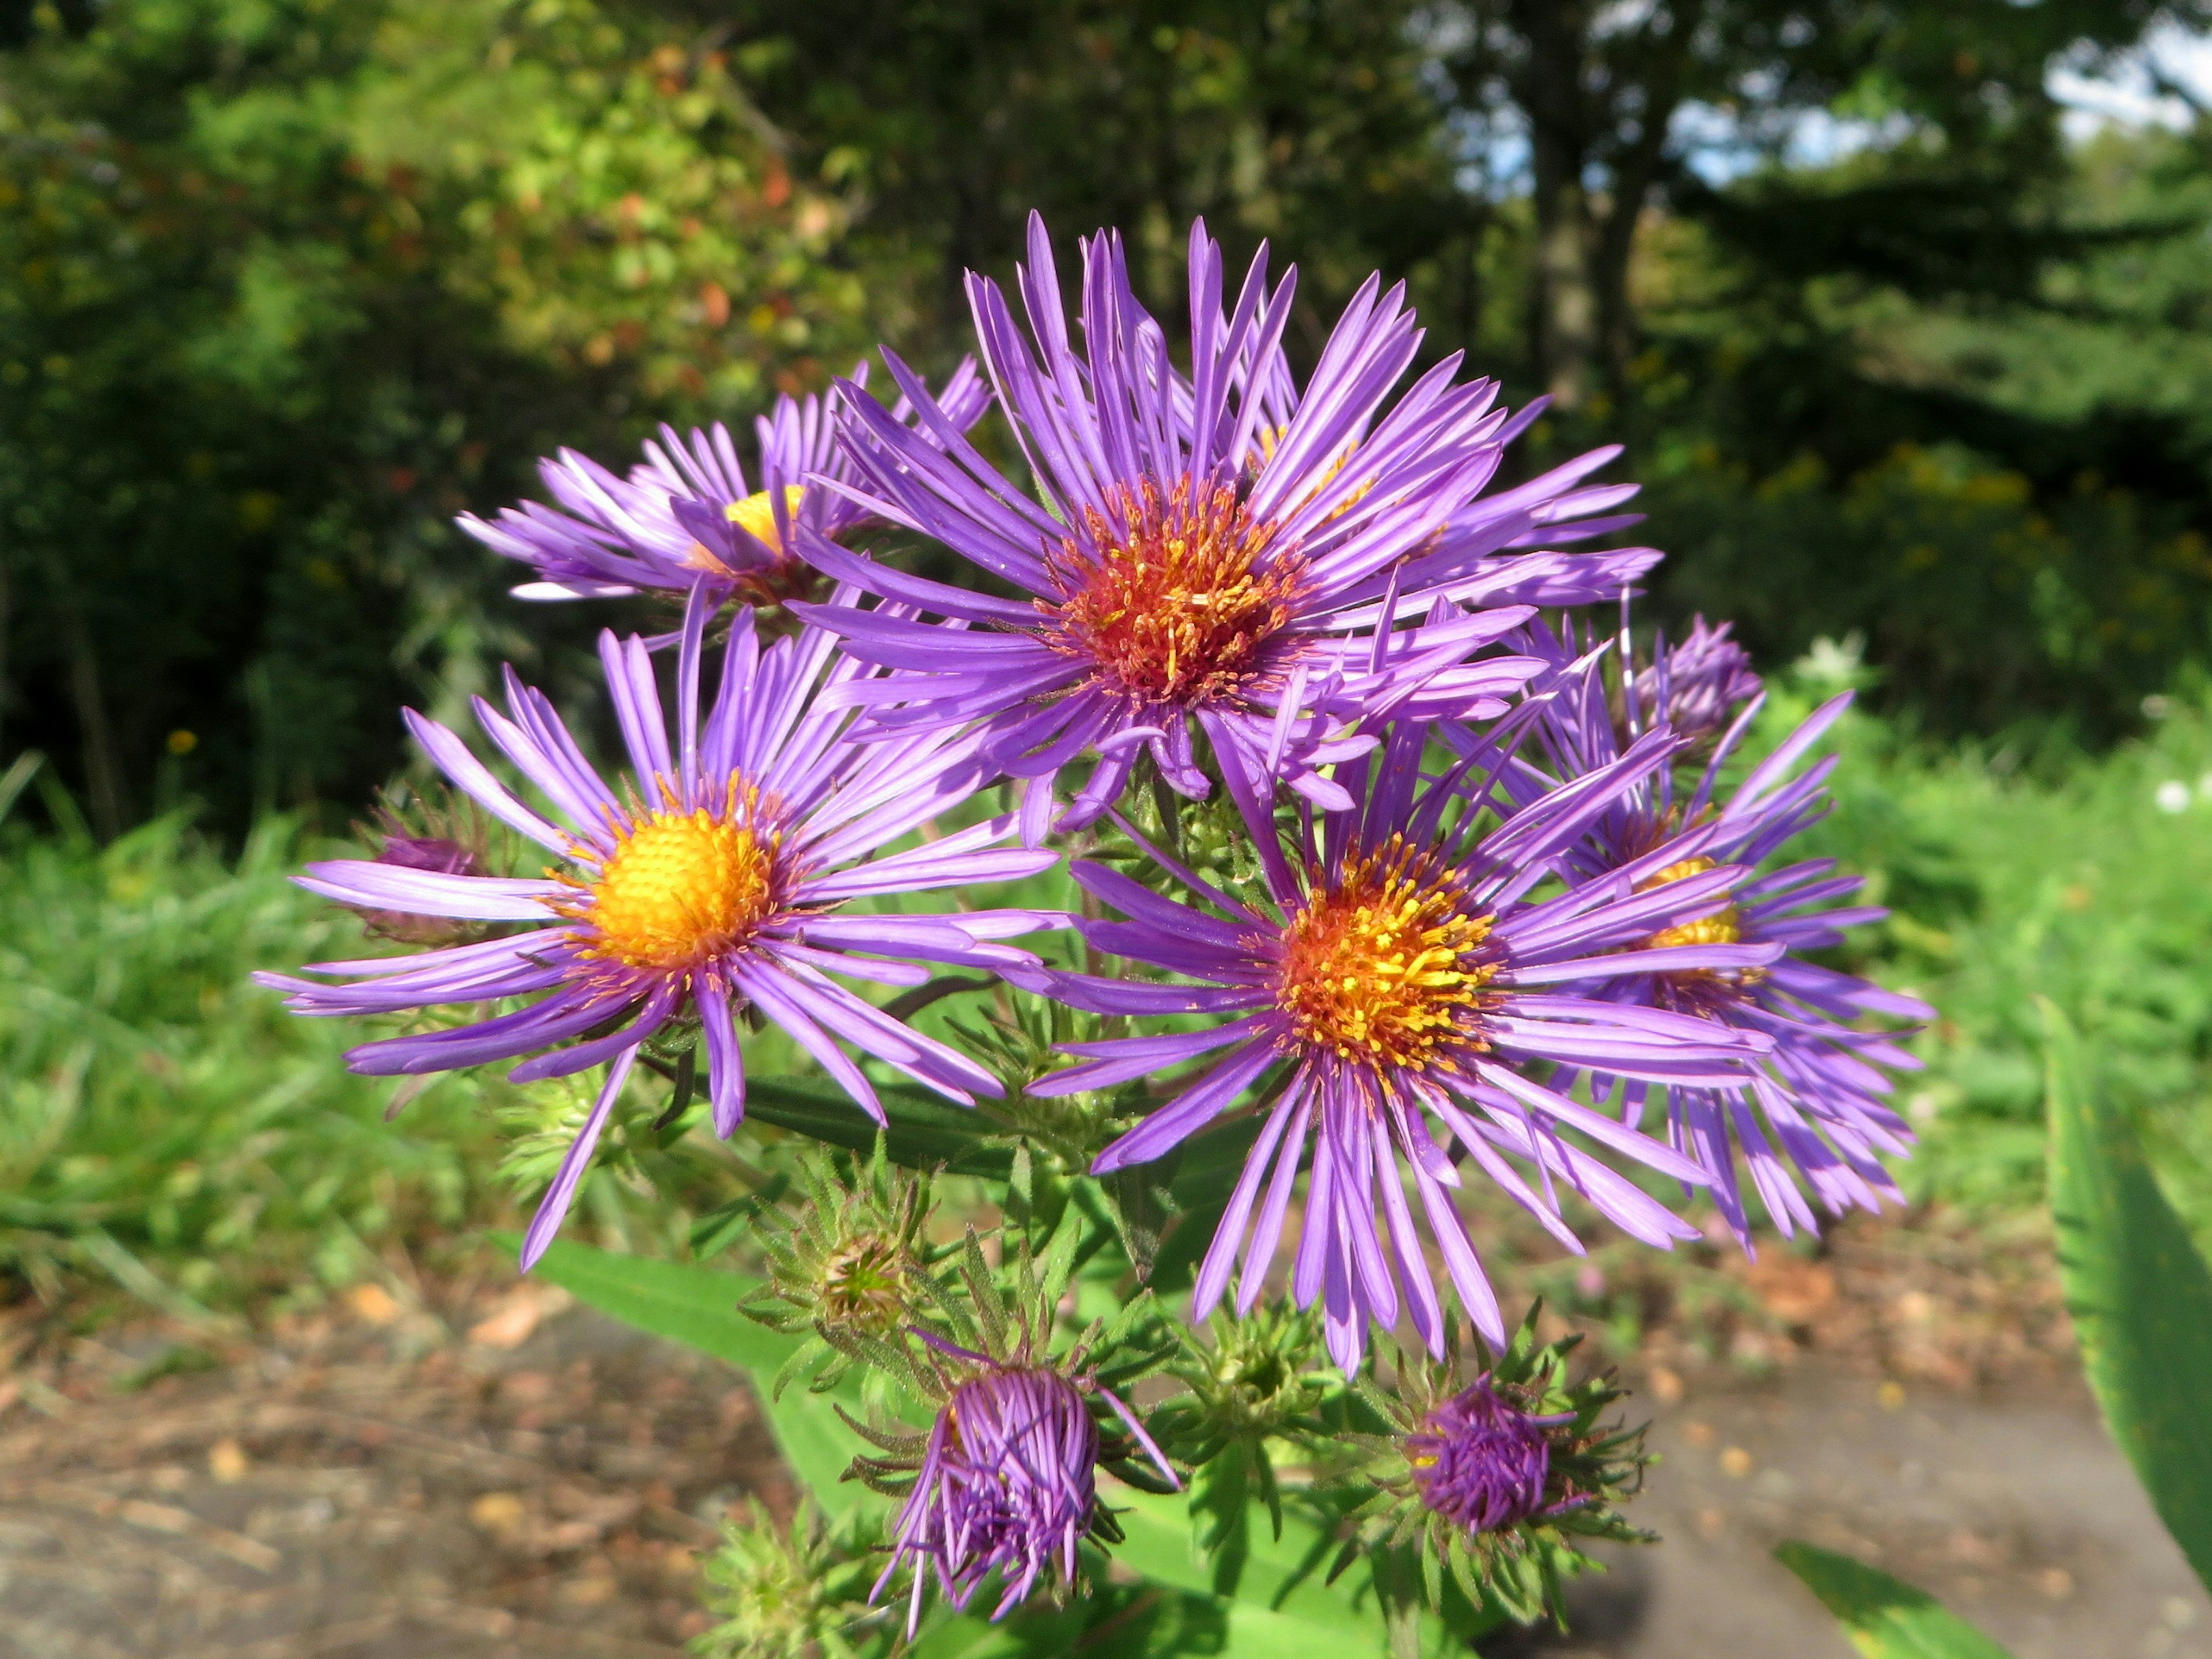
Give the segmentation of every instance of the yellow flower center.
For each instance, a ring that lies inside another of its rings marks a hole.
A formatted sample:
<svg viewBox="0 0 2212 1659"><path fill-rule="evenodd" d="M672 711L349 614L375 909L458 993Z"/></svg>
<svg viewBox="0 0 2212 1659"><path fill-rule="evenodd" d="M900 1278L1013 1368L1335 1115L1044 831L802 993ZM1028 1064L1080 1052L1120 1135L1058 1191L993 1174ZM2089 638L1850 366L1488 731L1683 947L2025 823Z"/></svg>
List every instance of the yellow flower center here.
<svg viewBox="0 0 2212 1659"><path fill-rule="evenodd" d="M1462 1054L1487 1047L1468 1024L1497 967L1473 957L1492 930L1492 917L1471 914L1462 887L1429 855L1394 836L1377 853L1349 855L1334 883L1317 889L1286 927L1276 995L1297 1043L1330 1049L1345 1060L1380 1067L1455 1070Z"/></svg>
<svg viewBox="0 0 2212 1659"><path fill-rule="evenodd" d="M1152 483L1121 495L1110 517L1092 509L1085 514L1093 554L1070 538L1049 562L1064 599L1037 603L1049 623L1047 636L1057 648L1094 662L1099 675L1116 689L1150 700L1200 702L1238 694L1256 682L1266 647L1288 623L1305 568L1303 559L1288 553L1261 564L1273 526L1255 523L1230 485L1199 489L1185 477L1164 497Z"/></svg>
<svg viewBox="0 0 2212 1659"><path fill-rule="evenodd" d="M1645 940L1640 948L1652 950L1694 945L1740 944L1741 916L1733 905L1708 916L1659 931ZM1669 866L1636 884L1636 892L1648 891L1717 868L1714 859L1697 857Z"/></svg>
<svg viewBox="0 0 2212 1659"><path fill-rule="evenodd" d="M586 889L590 899L562 912L588 923L596 936L587 954L636 969L665 971L692 969L744 945L780 906L777 836L701 809L688 814L656 811L623 831L618 845Z"/></svg>
<svg viewBox="0 0 2212 1659"><path fill-rule="evenodd" d="M778 553L785 551L777 528L771 492L763 489L726 506L724 512L726 520ZM783 491L786 520L795 518L804 493L802 485L785 485Z"/></svg>

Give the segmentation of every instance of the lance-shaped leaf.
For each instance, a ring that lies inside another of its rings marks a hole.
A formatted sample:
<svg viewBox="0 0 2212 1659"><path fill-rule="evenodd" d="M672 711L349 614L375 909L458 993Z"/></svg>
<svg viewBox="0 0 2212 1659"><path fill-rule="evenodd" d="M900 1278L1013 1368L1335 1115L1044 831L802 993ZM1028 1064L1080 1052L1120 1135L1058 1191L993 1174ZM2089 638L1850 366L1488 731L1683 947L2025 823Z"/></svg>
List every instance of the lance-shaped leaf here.
<svg viewBox="0 0 2212 1659"><path fill-rule="evenodd" d="M856 1449L852 1436L835 1413L836 1389L826 1396L792 1389L778 1402L769 1400L767 1382L805 1339L771 1329L737 1312L737 1301L757 1286L758 1280L697 1266L615 1254L569 1240L558 1240L538 1264L534 1273L570 1291L584 1303L641 1331L658 1335L724 1361L747 1372L783 1460L833 1522L861 1504L879 1502L858 1484L841 1479ZM858 1400L857 1385L844 1395L849 1405Z"/></svg>
<svg viewBox="0 0 2212 1659"><path fill-rule="evenodd" d="M767 1077L747 1079L747 1117L862 1154L872 1152L879 1134L885 1136L890 1159L905 1167L1006 1178L1010 1169L1011 1148L988 1144L990 1136L1005 1133L1003 1127L972 1109L947 1104L920 1090L877 1085L888 1121L880 1127L835 1085L811 1078Z"/></svg>
<svg viewBox="0 0 2212 1659"><path fill-rule="evenodd" d="M2047 1058L2051 1190L2063 1283L2089 1380L2114 1439L2129 1458L2161 1518L2202 1581L2212 1587L2212 1404L2204 1383L2212 1375L2212 1273L2161 1190L2125 1117L2092 1085L2079 1036L2057 1008L2043 1002Z"/></svg>
<svg viewBox="0 0 2212 1659"><path fill-rule="evenodd" d="M1800 1578L1842 1624L1846 1634L1865 1659L2012 1659L2007 1650L1926 1594L1887 1574L1846 1557L1796 1540L1785 1540L1775 1549L1776 1558Z"/></svg>

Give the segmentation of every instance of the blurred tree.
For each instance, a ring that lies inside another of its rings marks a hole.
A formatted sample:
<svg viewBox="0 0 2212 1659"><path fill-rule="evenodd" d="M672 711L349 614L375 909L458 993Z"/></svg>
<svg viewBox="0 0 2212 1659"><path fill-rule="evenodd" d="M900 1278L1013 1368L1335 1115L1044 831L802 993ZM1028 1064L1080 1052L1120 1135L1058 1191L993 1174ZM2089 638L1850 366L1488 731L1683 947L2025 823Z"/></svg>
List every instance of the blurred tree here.
<svg viewBox="0 0 2212 1659"><path fill-rule="evenodd" d="M234 825L253 803L325 795L356 802L398 760L397 702L453 702L481 678L483 648L530 649L484 603L502 575L450 530L451 514L528 490L527 458L561 442L626 447L647 416L750 409L859 349L857 283L825 258L842 222L839 198L797 180L717 45L678 20L580 0L121 0L89 15L32 7L0 73L0 739L58 750L104 834L180 790L212 799Z"/></svg>
<svg viewBox="0 0 2212 1659"><path fill-rule="evenodd" d="M1430 29L1465 132L1518 155L1534 216L1528 314L1532 362L1547 389L1568 409L1602 386L1620 407L1637 336L1629 275L1639 226L1662 204L1719 218L1738 200L1710 190L1695 168L1700 158L1736 170L1764 156L1768 190L1733 215L1732 222L1801 267L1869 258L1935 281L2018 281L2071 246L2021 217L2024 201L2064 173L2066 157L2048 76L2061 61L2082 70L2111 62L2159 25L2201 26L2212 14L2204 0L1954 0L1921 4L1847 0L1449 0L1430 14ZM1870 181L1862 196L1792 202L1784 161L1811 118L1921 163L1911 178Z"/></svg>
<svg viewBox="0 0 2212 1659"><path fill-rule="evenodd" d="M1464 316L1489 201L1461 187L1432 59L1414 0L1291 0L1111 4L1092 0L926 0L896 6L844 0L795 8L750 2L730 14L752 47L761 105L831 179L852 182L862 205L852 246L878 286L870 299L884 337L942 356L965 331L960 274L970 267L1004 276L1020 251L1026 213L1040 209L1062 239L1115 225L1131 237L1133 275L1149 304L1178 316L1184 240L1190 218L1202 215L1234 251L1273 237L1278 262L1299 263L1304 349L1313 349L1334 306L1376 268L1417 281Z"/></svg>

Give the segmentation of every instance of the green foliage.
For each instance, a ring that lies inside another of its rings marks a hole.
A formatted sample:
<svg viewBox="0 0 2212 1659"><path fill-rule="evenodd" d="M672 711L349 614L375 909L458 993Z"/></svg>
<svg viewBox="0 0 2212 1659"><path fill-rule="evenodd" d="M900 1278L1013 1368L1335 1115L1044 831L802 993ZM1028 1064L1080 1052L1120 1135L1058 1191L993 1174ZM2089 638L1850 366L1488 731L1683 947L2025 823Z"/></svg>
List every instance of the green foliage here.
<svg viewBox="0 0 2212 1659"><path fill-rule="evenodd" d="M2164 1196L2135 1135L2099 1090L2080 1037L2054 1005L2042 1004L2048 1044L2051 1197L2064 1285L2087 1375L2113 1438L2125 1453L2162 1519L2201 1580L2212 1586L2212 1413L2208 1413L2202 1380L2212 1371L2212 1272Z"/></svg>
<svg viewBox="0 0 2212 1659"><path fill-rule="evenodd" d="M1379 264L1464 298L1468 252L1484 207L1454 187L1458 167L1415 6L1401 0L1320 0L1286 8L1226 3L1099 6L1073 0L947 0L890 7L854 0L797 9L755 2L736 9L738 31L758 43L757 98L827 175L851 179L869 204L854 242L877 281L878 318L897 337L947 343L965 320L958 276L968 267L1007 275L1030 210L1042 210L1063 239L1117 225L1131 240L1133 278L1146 300L1164 303L1181 293L1183 240L1194 215L1238 247L1267 236L1296 252L1310 293L1341 300Z"/></svg>
<svg viewBox="0 0 2212 1659"><path fill-rule="evenodd" d="M1778 1547L1775 1556L1811 1589L1843 1625L1846 1634L1865 1659L2010 1659L2004 1649L1925 1594L1874 1568L1801 1541L1789 1540Z"/></svg>
<svg viewBox="0 0 2212 1659"><path fill-rule="evenodd" d="M2032 712L2074 719L2100 740L2127 730L2137 701L2204 651L2203 611L2212 591L2203 482L2212 472L2200 230L2211 207L2199 138L2113 134L2070 154L2047 128L2054 112L2022 106L2021 132L1960 148L1905 137L1825 168L1771 167L1726 191L1696 191L1644 240L1644 337L1628 416L1645 435L1655 542L1674 553L1656 583L1664 609L1734 617L1755 655L1772 662L1856 629L1886 674L1880 697L1949 731L1995 729Z"/></svg>
<svg viewBox="0 0 2212 1659"><path fill-rule="evenodd" d="M2145 1134L2193 1223L2212 1218L2212 1146L2200 1106L2212 1084L2212 988L2202 944L2212 933L2212 795L2200 782L2212 769L2212 726L2199 689L2150 703L2160 716L2142 738L2100 757L2049 735L1940 747L1895 723L1854 713L1836 729L1835 811L1802 840L1806 855L1832 855L1869 878L1869 898L1894 909L1887 924L1857 932L1842 960L1932 1000L1940 1018L1914 1045L1928 1070L1900 1079L1899 1103L1923 1144L1899 1173L1911 1192L1979 1208L2023 1210L2040 1202L2044 1158L2042 1036L2032 1000L2050 996L2097 1046L2103 1087ZM1765 731L1776 738L1819 700L1863 672L1849 651L1832 647L1809 657L1778 686Z"/></svg>
<svg viewBox="0 0 2212 1659"><path fill-rule="evenodd" d="M1189 1502L1200 1546L1214 1560L1217 1584L1235 1582L1249 1555L1254 1508L1264 1507L1274 1538L1280 1539L1284 1526L1283 1496L1270 1443L1310 1442L1328 1431L1318 1412L1335 1390L1318 1374L1303 1368L1318 1346L1318 1322L1312 1312L1276 1305L1261 1306L1241 1319L1217 1312L1204 1331L1178 1328L1182 1352L1171 1370L1188 1392L1164 1402L1154 1417L1153 1431L1170 1454L1194 1468Z"/></svg>
<svg viewBox="0 0 2212 1659"><path fill-rule="evenodd" d="M377 31L375 61L356 82L349 129L362 167L438 181L447 191L447 282L495 312L514 343L571 372L623 363L659 414L701 406L745 410L848 366L820 354L855 352L860 283L830 258L848 213L844 199L794 175L744 82L759 48L727 49L728 30L690 33L647 7L586 1L392 0Z"/></svg>
<svg viewBox="0 0 2212 1659"><path fill-rule="evenodd" d="M358 920L301 893L287 879L302 852L293 824L268 819L229 864L173 817L157 820L101 848L86 836L9 840L0 861L0 1267L50 1298L89 1277L115 1276L134 1294L161 1304L228 1306L250 1295L307 1297L374 1271L379 1254L499 1212L496 1191L485 1178L493 1143L468 1087L443 1081L417 1093L396 1124L386 1121L393 1085L347 1074L339 1056L358 1033L289 1015L247 975L265 966L363 953Z"/></svg>
<svg viewBox="0 0 2212 1659"><path fill-rule="evenodd" d="M449 712L484 681L489 653L532 654L495 594L506 574L451 527L458 510L489 510L532 489L530 459L566 442L618 454L657 417L709 408L739 414L858 354L858 285L824 257L843 217L837 198L792 173L721 48L645 6L577 0L422 5L411 0L123 0L77 34L43 27L0 70L0 720L13 740L58 753L103 836L188 794L212 802L223 828L243 831L256 805L365 798L401 757L395 705L413 699ZM563 663L586 619L550 617L553 665Z"/></svg>
<svg viewBox="0 0 2212 1659"><path fill-rule="evenodd" d="M859 1652L848 1633L870 1619L866 1600L877 1571L870 1558L864 1522L832 1532L810 1499L802 1498L787 1528L778 1526L756 1502L742 1522L726 1522L722 1543L702 1563L708 1607L719 1622L690 1645L704 1659L856 1659Z"/></svg>

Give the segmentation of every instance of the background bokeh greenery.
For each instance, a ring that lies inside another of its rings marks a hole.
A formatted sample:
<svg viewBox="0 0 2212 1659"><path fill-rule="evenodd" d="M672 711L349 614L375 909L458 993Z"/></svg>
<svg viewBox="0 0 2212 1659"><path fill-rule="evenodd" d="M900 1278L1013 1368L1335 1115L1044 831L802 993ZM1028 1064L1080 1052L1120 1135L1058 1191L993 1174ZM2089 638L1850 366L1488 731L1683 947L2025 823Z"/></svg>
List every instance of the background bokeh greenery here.
<svg viewBox="0 0 2212 1659"><path fill-rule="evenodd" d="M1337 306L1375 269L1407 282L1430 328L1423 349L1556 401L1516 466L1619 440L1667 561L1641 617L1728 615L1779 684L1774 720L1840 683L1862 687L1823 842L1869 874L1897 916L1854 948L1942 1008L1906 1096L1929 1144L1909 1179L1923 1196L2001 1209L2033 1198L2040 1158L2033 994L2051 994L2086 1028L2195 1216L2212 1218L2212 1140L2200 1127L2212 1054L2212 706L2201 681L2212 602L2212 121L2069 129L2051 74L2110 70L2145 35L2205 27L2204 0L1304 0L1173 5L1070 0L825 0L801 8L725 0L6 0L0 3L0 762L44 757L0 786L0 1271L46 1294L86 1272L204 1303L357 1273L385 1244L501 1206L483 1097L432 1088L386 1128L391 1089L343 1077L339 1031L283 1018L244 975L342 949L354 932L281 879L406 766L397 705L452 714L505 659L590 720L588 640L607 608L520 606L504 568L451 526L531 492L534 458L565 443L617 462L659 422L749 417L781 391L817 390L879 339L939 371L964 349L963 269L1007 274L1032 206L1060 237L1120 225L1144 293L1173 316L1187 221L1200 213L1240 259L1265 238L1302 272L1292 351L1310 362ZM508 1125L556 1127L562 1104L495 1099Z"/></svg>

